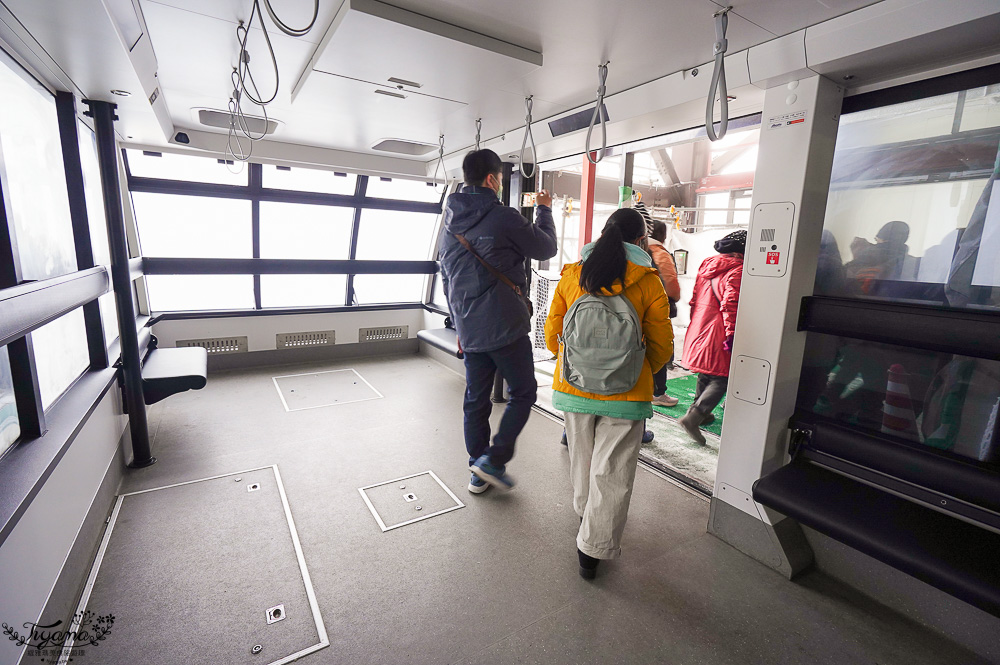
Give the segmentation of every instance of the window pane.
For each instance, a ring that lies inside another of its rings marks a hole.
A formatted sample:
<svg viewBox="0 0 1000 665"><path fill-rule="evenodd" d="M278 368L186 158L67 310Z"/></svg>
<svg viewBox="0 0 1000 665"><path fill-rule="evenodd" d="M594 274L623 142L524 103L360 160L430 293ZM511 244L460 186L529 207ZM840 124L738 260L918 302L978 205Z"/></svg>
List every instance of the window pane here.
<svg viewBox="0 0 1000 665"><path fill-rule="evenodd" d="M126 156L130 173L134 176L139 177L234 185L248 185L248 170L243 164L229 165L220 162L215 158L167 153L163 153L159 156L145 155L142 150L126 149Z"/></svg>
<svg viewBox="0 0 1000 665"><path fill-rule="evenodd" d="M81 163L84 182L87 213L95 264L109 266L111 262L103 195L96 143L96 134L82 123L78 123L78 129Z"/></svg>
<svg viewBox="0 0 1000 665"><path fill-rule="evenodd" d="M13 217L13 230L17 242L23 279L39 280L75 271L77 267L55 104L50 94L34 82L29 83L5 58L0 58L0 144L2 162L6 175L3 186Z"/></svg>
<svg viewBox="0 0 1000 665"><path fill-rule="evenodd" d="M349 195L354 195L357 183L357 176L353 174L336 173L332 171L294 167L290 170L279 170L275 165L263 165L263 187L268 188Z"/></svg>
<svg viewBox="0 0 1000 665"><path fill-rule="evenodd" d="M119 334L115 296L113 292L110 292L99 297L99 305L103 321L103 325L106 345L108 347L118 338Z"/></svg>
<svg viewBox="0 0 1000 665"><path fill-rule="evenodd" d="M254 309L253 279L251 275L150 275L145 278L152 311L219 310Z"/></svg>
<svg viewBox="0 0 1000 665"><path fill-rule="evenodd" d="M354 212L353 208L300 204L260 202L261 258L276 259L312 259L345 260L349 258L350 238Z"/></svg>
<svg viewBox="0 0 1000 665"><path fill-rule="evenodd" d="M261 275L261 302L263 308L318 307L341 306L345 304L347 275Z"/></svg>
<svg viewBox="0 0 1000 665"><path fill-rule="evenodd" d="M357 250L357 260L427 260L430 253L433 233L437 216L432 213L418 213L395 211L371 210L362 210Z"/></svg>
<svg viewBox="0 0 1000 665"><path fill-rule="evenodd" d="M89 366L89 354L87 343L85 323L82 308L78 308L34 331L32 335L34 354L43 408L47 408L61 396L65 391Z"/></svg>
<svg viewBox="0 0 1000 665"><path fill-rule="evenodd" d="M136 192L132 194L135 215L143 256L152 257L213 258L252 258L252 217L250 201L191 196L184 196Z"/></svg>
<svg viewBox="0 0 1000 665"><path fill-rule="evenodd" d="M993 464L1000 470L1000 443L998 421L1000 402L1000 362L824 335L809 332L798 398L798 407L834 418L876 433L889 433L926 447Z"/></svg>
<svg viewBox="0 0 1000 665"><path fill-rule="evenodd" d="M963 94L956 93L844 116L838 137L815 292L852 297L925 302L944 306L1000 308L1000 184L996 184L1000 163L996 137L983 138L983 129L1000 128L1000 114L990 111L983 100L991 98L986 87ZM968 108L975 132L957 128L966 126L962 109Z"/></svg>
<svg viewBox="0 0 1000 665"><path fill-rule="evenodd" d="M395 178L384 179L379 177L369 177L366 192L366 197L438 203L442 199L441 185L433 186L422 180L410 180Z"/></svg>
<svg viewBox="0 0 1000 665"><path fill-rule="evenodd" d="M8 353L6 347L0 347L0 455L11 446L20 435L20 430Z"/></svg>
<svg viewBox="0 0 1000 665"><path fill-rule="evenodd" d="M362 305L372 304L411 302L423 302L425 275L381 275L367 274L355 276L354 285L357 302Z"/></svg>

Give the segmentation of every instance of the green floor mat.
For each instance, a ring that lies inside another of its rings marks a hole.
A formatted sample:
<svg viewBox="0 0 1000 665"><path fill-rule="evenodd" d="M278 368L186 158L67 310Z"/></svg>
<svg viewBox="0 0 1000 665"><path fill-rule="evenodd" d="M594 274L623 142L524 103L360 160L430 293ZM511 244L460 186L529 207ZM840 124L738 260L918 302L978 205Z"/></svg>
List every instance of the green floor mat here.
<svg viewBox="0 0 1000 665"><path fill-rule="evenodd" d="M678 419L683 416L694 401L698 375L690 375L666 380L666 393L680 401L673 407L662 407L654 404L654 411L670 417ZM716 419L710 424L700 428L718 436L721 435L724 403L724 399L713 411Z"/></svg>

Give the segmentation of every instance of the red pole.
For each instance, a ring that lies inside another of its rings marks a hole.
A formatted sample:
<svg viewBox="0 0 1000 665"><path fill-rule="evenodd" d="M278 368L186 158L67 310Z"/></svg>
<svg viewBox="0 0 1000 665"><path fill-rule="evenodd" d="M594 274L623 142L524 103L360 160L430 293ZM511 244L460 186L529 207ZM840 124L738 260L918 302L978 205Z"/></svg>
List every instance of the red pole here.
<svg viewBox="0 0 1000 665"><path fill-rule="evenodd" d="M579 248L582 253L583 246L592 241L593 233L593 221L595 197L596 170L597 166L591 163L586 154L582 156L583 164L581 187L579 239ZM592 153L596 159L596 152Z"/></svg>

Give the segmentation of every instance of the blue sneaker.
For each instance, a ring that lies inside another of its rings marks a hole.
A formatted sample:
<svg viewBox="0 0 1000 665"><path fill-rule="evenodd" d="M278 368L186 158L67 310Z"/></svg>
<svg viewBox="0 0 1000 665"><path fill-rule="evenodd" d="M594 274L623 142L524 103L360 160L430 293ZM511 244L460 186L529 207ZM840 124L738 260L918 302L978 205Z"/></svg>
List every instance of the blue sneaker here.
<svg viewBox="0 0 1000 665"><path fill-rule="evenodd" d="M474 494L481 494L485 492L490 488L490 484L478 477L477 475L473 474L468 487L468 491Z"/></svg>
<svg viewBox="0 0 1000 665"><path fill-rule="evenodd" d="M498 467L491 464L487 455L483 455L477 460L473 464L470 468L473 474L482 480L502 490L511 490L514 486L514 482L505 471L504 467Z"/></svg>

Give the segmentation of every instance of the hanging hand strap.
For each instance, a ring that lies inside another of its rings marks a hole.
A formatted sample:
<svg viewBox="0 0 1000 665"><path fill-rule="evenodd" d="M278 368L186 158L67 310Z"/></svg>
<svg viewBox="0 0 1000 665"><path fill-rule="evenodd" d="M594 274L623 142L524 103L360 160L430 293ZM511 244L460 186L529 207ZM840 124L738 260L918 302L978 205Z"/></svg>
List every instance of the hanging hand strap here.
<svg viewBox="0 0 1000 665"><path fill-rule="evenodd" d="M587 159L593 164L599 163L603 158L607 148L607 136L606 127L607 117L604 113L604 100L606 93L606 83L610 61L599 65L599 83L596 104L588 129L585 148ZM592 157L590 147L592 132L599 119L602 135L602 148L597 158Z"/></svg>
<svg viewBox="0 0 1000 665"><path fill-rule="evenodd" d="M728 47L726 36L728 24L728 12L733 8L730 6L714 14L716 35L716 40L714 44L715 64L707 102L706 117L706 132L710 140L714 142L723 138L728 130L728 94L725 71L724 57ZM717 93L720 98L720 121L718 135L715 131L713 119L714 111L714 101Z"/></svg>
<svg viewBox="0 0 1000 665"><path fill-rule="evenodd" d="M462 234L454 234L454 236L463 247L468 251L494 276L509 287L519 296L523 297L522 289L506 276L483 259L473 248L467 239Z"/></svg>

